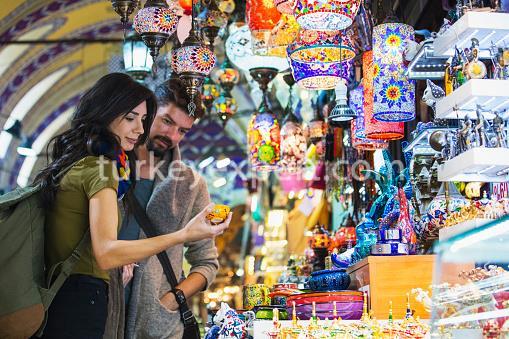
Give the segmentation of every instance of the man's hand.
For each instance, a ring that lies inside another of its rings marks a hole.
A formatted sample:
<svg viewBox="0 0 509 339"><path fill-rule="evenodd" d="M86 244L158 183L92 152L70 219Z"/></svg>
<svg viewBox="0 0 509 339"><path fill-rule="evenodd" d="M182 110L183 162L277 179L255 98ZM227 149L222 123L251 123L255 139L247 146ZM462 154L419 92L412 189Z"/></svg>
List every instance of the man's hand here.
<svg viewBox="0 0 509 339"><path fill-rule="evenodd" d="M175 295L171 292L167 292L160 300L161 304L169 310L172 311L178 311L179 307L179 306L175 298Z"/></svg>

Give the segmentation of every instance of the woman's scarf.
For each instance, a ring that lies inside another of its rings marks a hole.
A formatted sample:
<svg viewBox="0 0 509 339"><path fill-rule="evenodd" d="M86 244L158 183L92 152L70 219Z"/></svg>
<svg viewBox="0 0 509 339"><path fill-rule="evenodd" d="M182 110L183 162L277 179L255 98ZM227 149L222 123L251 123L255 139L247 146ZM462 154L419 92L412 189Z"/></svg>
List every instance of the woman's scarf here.
<svg viewBox="0 0 509 339"><path fill-rule="evenodd" d="M118 185L118 191L117 196L120 200L124 195L128 191L131 184L130 175L129 159L125 151L122 148L117 154L116 162L118 173L119 182Z"/></svg>

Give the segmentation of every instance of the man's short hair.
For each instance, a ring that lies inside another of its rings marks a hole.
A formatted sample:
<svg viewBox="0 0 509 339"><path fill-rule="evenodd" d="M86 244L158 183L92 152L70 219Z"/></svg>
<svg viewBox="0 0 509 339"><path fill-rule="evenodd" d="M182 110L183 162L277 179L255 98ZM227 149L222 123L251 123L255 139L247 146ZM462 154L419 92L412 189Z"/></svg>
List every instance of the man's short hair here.
<svg viewBox="0 0 509 339"><path fill-rule="evenodd" d="M157 101L159 107L168 105L173 104L185 112L188 112L188 105L190 101L190 98L186 91L186 87L184 85L181 80L176 77L170 77L168 80L157 86L155 90L155 94ZM194 102L196 106L194 117L195 119L202 118L204 114L203 106L201 100L200 93L197 93L194 99Z"/></svg>

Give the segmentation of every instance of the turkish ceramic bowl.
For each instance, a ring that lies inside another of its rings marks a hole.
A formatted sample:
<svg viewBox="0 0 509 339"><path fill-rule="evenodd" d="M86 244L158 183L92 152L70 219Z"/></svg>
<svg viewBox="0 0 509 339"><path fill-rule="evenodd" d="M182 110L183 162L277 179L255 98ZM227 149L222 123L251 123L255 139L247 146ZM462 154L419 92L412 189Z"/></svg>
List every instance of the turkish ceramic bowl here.
<svg viewBox="0 0 509 339"><path fill-rule="evenodd" d="M311 290L316 291L337 291L346 290L350 283L350 279L349 275L346 271L342 270L322 270L311 273L311 277L309 280L309 286Z"/></svg>
<svg viewBox="0 0 509 339"><path fill-rule="evenodd" d="M287 320L288 318L288 314L287 310L284 306L278 305L272 305L268 306L257 306L253 308L253 312L255 312L255 316L257 320L272 320L273 318L273 310L278 308L279 312L279 320Z"/></svg>
<svg viewBox="0 0 509 339"><path fill-rule="evenodd" d="M297 317L304 320L309 319L312 314L312 303L315 302L316 315L322 319L326 318L333 319L334 302L336 302L337 315L346 320L358 320L362 317L363 300L363 296L362 292L354 291L341 291L339 292L318 292L301 294L297 295L289 296L287 300L287 306L288 314L292 314L294 302Z"/></svg>

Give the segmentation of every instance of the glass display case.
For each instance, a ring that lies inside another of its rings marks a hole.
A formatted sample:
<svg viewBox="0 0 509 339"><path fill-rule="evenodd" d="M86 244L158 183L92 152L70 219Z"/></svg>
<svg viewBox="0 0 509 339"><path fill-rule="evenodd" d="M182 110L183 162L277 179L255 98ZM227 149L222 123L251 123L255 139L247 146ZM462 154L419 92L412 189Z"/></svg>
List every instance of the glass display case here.
<svg viewBox="0 0 509 339"><path fill-rule="evenodd" d="M437 251L432 298L427 300L431 301L432 316L432 336L439 338L446 337L493 338L509 338L509 217L502 218L442 241L437 246Z"/></svg>

